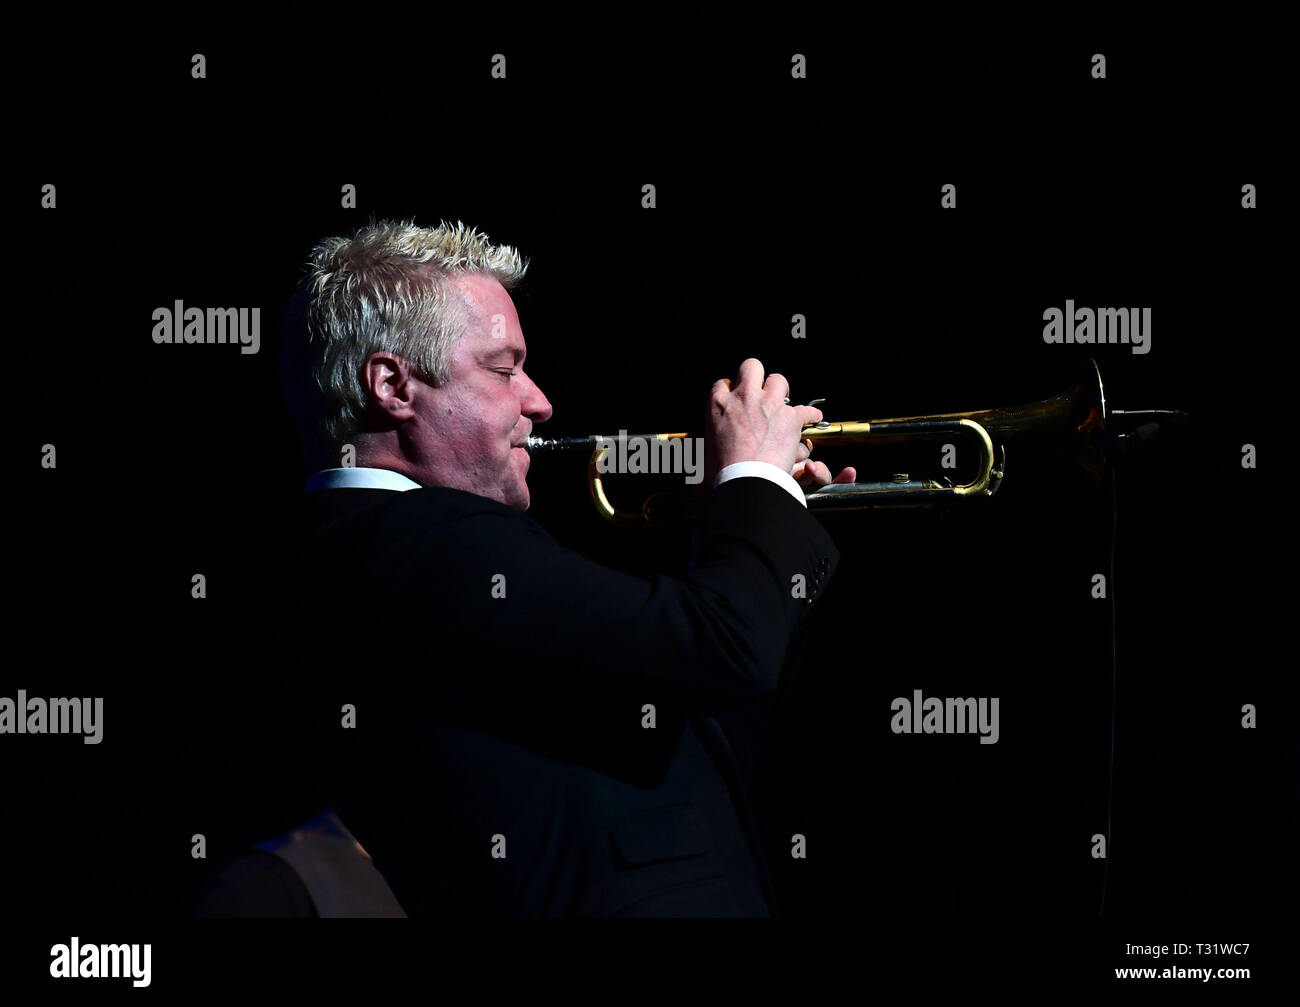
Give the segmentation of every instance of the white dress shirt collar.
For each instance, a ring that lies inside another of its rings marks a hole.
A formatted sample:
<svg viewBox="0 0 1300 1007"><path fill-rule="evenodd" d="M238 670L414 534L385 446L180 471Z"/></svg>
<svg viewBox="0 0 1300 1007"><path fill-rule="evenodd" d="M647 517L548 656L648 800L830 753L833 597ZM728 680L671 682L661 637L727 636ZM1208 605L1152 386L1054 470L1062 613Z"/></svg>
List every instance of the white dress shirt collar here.
<svg viewBox="0 0 1300 1007"><path fill-rule="evenodd" d="M323 489L350 488L370 488L401 491L423 488L420 484L397 472L388 469L362 467L327 468L317 472L307 480L304 493L310 493Z"/></svg>

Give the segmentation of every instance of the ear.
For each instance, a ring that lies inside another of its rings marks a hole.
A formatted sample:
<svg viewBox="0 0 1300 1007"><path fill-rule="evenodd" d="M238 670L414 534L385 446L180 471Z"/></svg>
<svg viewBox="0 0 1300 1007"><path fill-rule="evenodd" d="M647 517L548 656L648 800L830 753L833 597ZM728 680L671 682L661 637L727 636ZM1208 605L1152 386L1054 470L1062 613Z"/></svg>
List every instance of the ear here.
<svg viewBox="0 0 1300 1007"><path fill-rule="evenodd" d="M369 408L396 422L411 418L415 411L415 401L419 391L413 367L405 358L393 353L381 351L371 355L363 366L361 376Z"/></svg>

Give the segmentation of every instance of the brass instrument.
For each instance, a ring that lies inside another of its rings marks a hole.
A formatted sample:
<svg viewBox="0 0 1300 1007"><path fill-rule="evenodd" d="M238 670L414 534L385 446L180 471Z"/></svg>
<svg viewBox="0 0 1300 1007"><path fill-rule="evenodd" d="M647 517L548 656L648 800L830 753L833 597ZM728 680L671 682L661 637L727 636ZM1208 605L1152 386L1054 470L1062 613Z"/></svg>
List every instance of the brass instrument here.
<svg viewBox="0 0 1300 1007"><path fill-rule="evenodd" d="M1090 359L1086 373L1077 384L1054 396L1016 406L973 411L870 420L821 423L804 428L802 435L816 446L896 444L916 438L960 437L972 442L978 454L978 465L971 481L953 486L950 480L914 479L903 472L886 481L828 485L806 495L807 506L815 510L861 510L870 508L929 506L951 500L992 497L1000 487L1006 474L1006 441L1027 437L1063 441L1095 483L1100 480L1105 461L1103 434L1108 418L1102 381L1096 361ZM614 525L655 524L699 517L705 501L684 499L682 493L659 493L646 498L640 511L619 510L608 498L602 464L617 437L594 435L550 439L530 436L526 446L531 455L572 451L590 452L587 477L591 498L601 516ZM684 433L627 435L627 440L669 440L697 435ZM1162 410L1122 414L1133 420Z"/></svg>

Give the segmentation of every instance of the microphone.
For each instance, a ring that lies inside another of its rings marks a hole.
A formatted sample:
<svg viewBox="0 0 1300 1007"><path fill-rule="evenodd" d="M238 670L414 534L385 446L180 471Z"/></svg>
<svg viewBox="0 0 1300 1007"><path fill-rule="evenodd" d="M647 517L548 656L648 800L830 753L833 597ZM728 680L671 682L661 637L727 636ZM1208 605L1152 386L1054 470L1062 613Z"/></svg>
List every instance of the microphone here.
<svg viewBox="0 0 1300 1007"><path fill-rule="evenodd" d="M1165 409L1121 410L1110 410L1106 417L1106 428L1103 438L1106 450L1122 454L1145 449L1160 438L1164 431L1177 432L1182 425L1190 420L1190 414L1184 411Z"/></svg>

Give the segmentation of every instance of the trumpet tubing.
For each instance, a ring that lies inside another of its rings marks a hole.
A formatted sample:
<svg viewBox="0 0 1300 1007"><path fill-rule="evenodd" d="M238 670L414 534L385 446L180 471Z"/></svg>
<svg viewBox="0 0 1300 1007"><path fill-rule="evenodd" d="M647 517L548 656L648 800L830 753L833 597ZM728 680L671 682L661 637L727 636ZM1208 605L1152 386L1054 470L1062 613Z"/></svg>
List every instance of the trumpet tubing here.
<svg viewBox="0 0 1300 1007"><path fill-rule="evenodd" d="M888 480L828 485L805 495L809 509L842 510L929 506L951 500L990 497L996 493L1006 475L1005 441L1031 437L1067 441L1083 468L1098 482L1106 460L1096 437L1104 430L1107 416L1103 386L1096 360L1090 360L1086 375L1074 386L1056 395L1017 406L974 411L822 423L805 427L802 435L816 446L870 446L908 444L920 438L957 437L968 439L976 448L977 465L970 481L955 485L948 479L913 478L900 472ZM680 493L658 493L645 499L639 511L621 510L611 502L605 484L610 453L619 440L661 442L693 436L685 432L610 436L595 435L553 438L531 437L526 444L530 454L541 455L557 452L589 452L587 478L590 497L601 517L615 525L660 524L699 516L701 501L684 499Z"/></svg>

